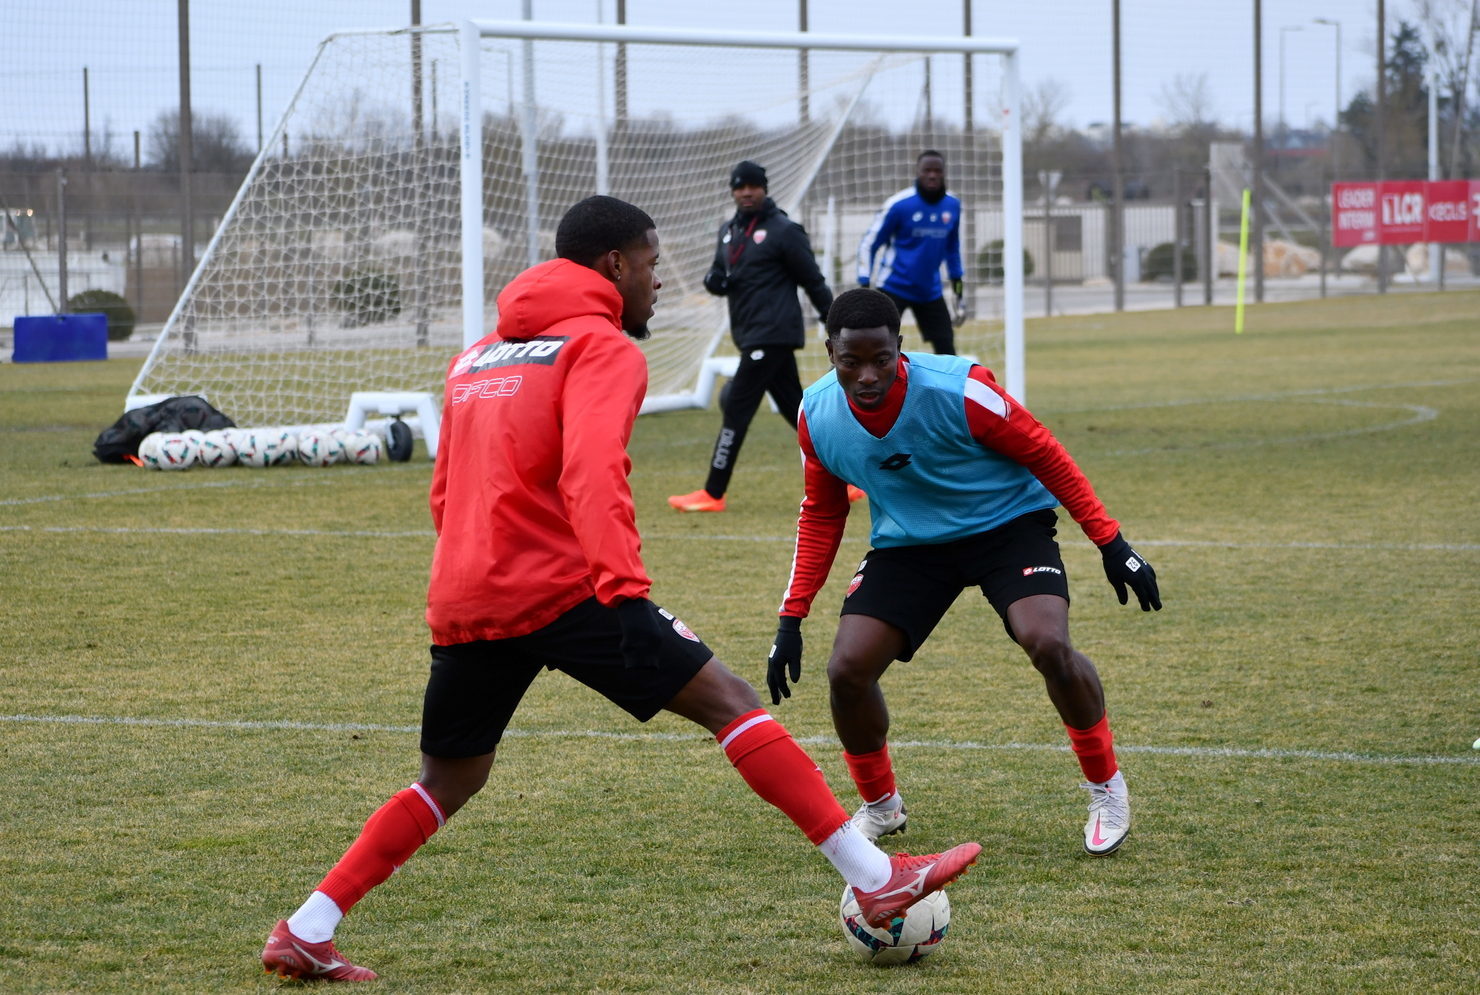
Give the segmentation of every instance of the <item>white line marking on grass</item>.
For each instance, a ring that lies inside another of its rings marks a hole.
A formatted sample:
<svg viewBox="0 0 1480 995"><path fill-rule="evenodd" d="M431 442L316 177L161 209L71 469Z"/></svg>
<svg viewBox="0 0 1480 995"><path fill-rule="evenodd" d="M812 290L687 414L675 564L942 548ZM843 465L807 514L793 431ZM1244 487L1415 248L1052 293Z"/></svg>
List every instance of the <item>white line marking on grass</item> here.
<svg viewBox="0 0 1480 995"><path fill-rule="evenodd" d="M1395 430L1433 420L1439 416L1439 409L1421 405L1318 399L1311 403L1370 408L1396 408L1413 412L1413 417L1369 426L1272 438L1256 438L1216 443L1192 443L1184 445L1168 445L1099 452L1096 456L1128 456L1190 451L1219 451L1335 439Z"/></svg>
<svg viewBox="0 0 1480 995"><path fill-rule="evenodd" d="M435 539L435 530L361 530L186 527L54 526L0 525L0 533L28 532L58 534L173 535L238 535L258 537L297 537L310 536L364 538L404 538ZM1255 543L1215 540L1137 539L1138 544L1150 547L1214 548L1231 550L1250 549L1299 549L1355 551L1443 552L1480 552L1480 543L1353 543L1319 542ZM676 541L794 543L794 536L774 536L684 533L675 535L643 533L643 541Z"/></svg>
<svg viewBox="0 0 1480 995"><path fill-rule="evenodd" d="M1170 400L1138 402L1120 405L1098 406L1090 408L1072 408L1054 409L1054 414L1081 414L1163 408L1287 400L1293 398L1326 396L1380 390L1459 386L1480 382L1475 377L1462 379L1395 382L1339 387L1303 389L1263 394L1236 395L1224 397L1201 397Z"/></svg>
<svg viewBox="0 0 1480 995"><path fill-rule="evenodd" d="M381 732L399 734L417 734L420 727L362 723L316 723L291 720L218 720L65 715L47 716L16 714L0 716L0 722L19 724L106 725L169 728L193 728L251 730L283 730L321 732ZM1299 760L1372 765L1480 765L1480 757L1436 755L1386 755L1349 752L1290 749L1218 747L1135 746L1116 743L1117 752L1209 758ZM596 739L641 742L707 741L713 738L701 733L617 732L594 730L528 730L508 729L504 735L509 738ZM890 746L955 751L996 751L1069 752L1067 745L1022 743L989 744L970 741L930 740L894 740ZM797 737L804 745L836 747L839 741L829 736Z"/></svg>
<svg viewBox="0 0 1480 995"><path fill-rule="evenodd" d="M0 506L11 506L93 499L103 499L144 494L167 494L186 490L246 487L251 488L318 485L331 484L335 477L371 473L401 472L408 468L425 469L429 466L418 463L392 463L387 466L346 466L338 468L323 476L278 472L266 475L254 475L250 469L240 471L246 475L227 479L174 484L166 486L133 488L78 494L58 494L24 498L0 499Z"/></svg>
<svg viewBox="0 0 1480 995"><path fill-rule="evenodd" d="M153 495L173 493L178 491L246 486L250 487L319 485L327 483L327 479L301 477L280 483L276 480L252 480L240 479L183 484L167 487L147 487L88 493L48 495L29 498L17 498L0 500L0 506L11 506L93 499L103 499L144 494Z"/></svg>
<svg viewBox="0 0 1480 995"><path fill-rule="evenodd" d="M261 537L266 536L300 537L311 536L358 538L407 538L436 539L434 530L387 531L367 530L285 529L218 528L208 527L146 527L58 526L0 526L0 532L32 532L65 534L80 533L163 535L235 535Z"/></svg>

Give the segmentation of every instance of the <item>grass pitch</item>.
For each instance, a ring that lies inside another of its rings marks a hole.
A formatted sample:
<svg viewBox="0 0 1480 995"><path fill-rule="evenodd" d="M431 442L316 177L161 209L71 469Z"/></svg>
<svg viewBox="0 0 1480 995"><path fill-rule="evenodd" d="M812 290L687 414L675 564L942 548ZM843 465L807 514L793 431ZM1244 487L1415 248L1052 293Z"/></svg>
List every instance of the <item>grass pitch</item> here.
<svg viewBox="0 0 1480 995"><path fill-rule="evenodd" d="M1040 683L981 598L964 595L918 658L888 675L895 757L913 816L900 846L921 853L971 837L984 843L983 860L951 892L956 915L942 950L918 966L883 971L853 962L835 920L841 882L784 818L753 798L703 731L665 714L644 727L558 674L538 680L501 751L489 788L344 923L340 945L395 992L1369 992L1473 990L1480 971L1480 763L1469 745L1480 733L1480 532L1474 508L1480 488L1480 294L1451 292L1254 307L1241 337L1225 308L1058 319L1029 325L1028 403L1072 451L1161 579L1166 610L1153 616L1116 604L1094 551L1071 522L1060 528L1073 591L1075 641L1100 665L1135 806L1137 828L1120 855L1097 861L1079 852L1084 792ZM421 613L432 539L425 502L431 464L154 473L93 462L91 440L115 418L137 362L0 366L0 719L6 804L0 817L0 990L7 992L219 992L273 989L255 960L271 923L294 908L384 798L413 780L426 639ZM794 444L780 419L763 412L748 438L724 516L677 516L663 497L699 486L718 418L711 410L640 418L633 443L634 485L656 600L682 615L735 669L759 684L786 575L799 485ZM861 507L815 616L804 624L809 658L795 696L774 711L812 751L847 807L855 804L828 720L823 669L842 582L867 544Z"/></svg>

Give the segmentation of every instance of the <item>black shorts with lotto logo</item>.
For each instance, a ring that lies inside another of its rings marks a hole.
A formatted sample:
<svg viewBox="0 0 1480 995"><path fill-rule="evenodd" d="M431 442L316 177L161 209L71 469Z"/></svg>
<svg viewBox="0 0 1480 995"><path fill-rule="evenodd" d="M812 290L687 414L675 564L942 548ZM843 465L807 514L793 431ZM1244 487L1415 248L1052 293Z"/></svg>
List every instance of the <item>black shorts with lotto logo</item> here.
<svg viewBox="0 0 1480 995"><path fill-rule="evenodd" d="M681 621L654 604L665 637L659 651L660 667L627 669L619 648L623 636L615 610L589 598L536 632L507 639L431 646L430 673L425 691L420 750L431 756L443 758L475 757L494 751L523 696L541 669L559 670L578 680L644 722L653 717L682 689L715 654Z"/></svg>
<svg viewBox="0 0 1480 995"><path fill-rule="evenodd" d="M1052 509L1028 513L987 532L943 543L871 549L851 581L839 615L862 614L888 623L904 632L906 646L899 660L909 661L963 589L978 586L1002 620L1010 638L1013 634L1006 615L1009 605L1030 595L1051 594L1069 600L1067 577L1055 537L1057 516Z"/></svg>

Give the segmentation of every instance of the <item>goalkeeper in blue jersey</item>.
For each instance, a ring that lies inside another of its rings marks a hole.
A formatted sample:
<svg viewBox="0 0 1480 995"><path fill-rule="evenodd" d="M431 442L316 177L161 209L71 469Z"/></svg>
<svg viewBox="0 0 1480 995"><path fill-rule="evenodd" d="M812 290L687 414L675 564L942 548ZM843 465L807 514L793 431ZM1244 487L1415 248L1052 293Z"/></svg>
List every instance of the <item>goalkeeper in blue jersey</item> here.
<svg viewBox="0 0 1480 995"><path fill-rule="evenodd" d="M946 189L944 156L936 150L926 150L918 156L916 184L889 197L859 244L857 276L859 285L884 291L901 313L911 310L922 335L937 354L955 354L952 313L944 298L940 266L944 263L959 310L964 291L960 241L961 201Z"/></svg>

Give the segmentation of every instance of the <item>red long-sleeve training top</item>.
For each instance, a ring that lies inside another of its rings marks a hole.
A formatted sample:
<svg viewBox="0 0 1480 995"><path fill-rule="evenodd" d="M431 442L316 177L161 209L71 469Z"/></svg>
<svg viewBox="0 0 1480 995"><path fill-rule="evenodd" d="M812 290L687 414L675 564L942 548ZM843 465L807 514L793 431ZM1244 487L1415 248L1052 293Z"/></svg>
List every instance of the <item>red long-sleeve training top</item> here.
<svg viewBox="0 0 1480 995"><path fill-rule="evenodd" d="M440 645L515 637L539 629L593 594L603 605L646 596L652 584L643 566L628 475L631 464L625 449L648 382L645 356L621 330L622 299L613 285L590 268L558 258L526 270L498 295L498 328L454 359L449 367L430 505L438 537L431 570L426 617L434 642Z"/></svg>

